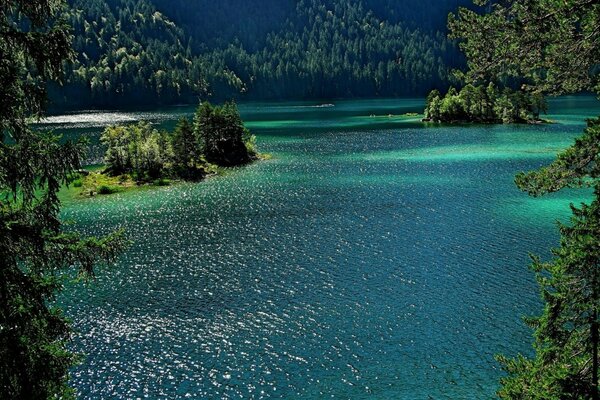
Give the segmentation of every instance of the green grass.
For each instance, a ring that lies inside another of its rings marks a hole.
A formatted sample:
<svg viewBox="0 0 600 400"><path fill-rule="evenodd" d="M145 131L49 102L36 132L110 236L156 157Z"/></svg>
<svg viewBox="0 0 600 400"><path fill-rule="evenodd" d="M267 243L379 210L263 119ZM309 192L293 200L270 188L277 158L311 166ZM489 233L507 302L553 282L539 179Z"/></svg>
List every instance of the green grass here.
<svg viewBox="0 0 600 400"><path fill-rule="evenodd" d="M99 165L84 168L90 174L86 175L81 174L75 177L69 185L65 185L58 194L62 202L70 202L97 196L102 196L144 189L170 186L179 181L166 178L162 178L143 183L137 182L128 174L113 176L104 173L105 166ZM206 163L203 166L207 176L221 176L226 174L233 169L222 167L214 164ZM263 160L267 160L273 157L269 154L258 154L258 159Z"/></svg>
<svg viewBox="0 0 600 400"><path fill-rule="evenodd" d="M96 195L107 195L122 192L128 190L137 186L136 182L130 177L126 175L116 176L110 176L99 171L95 172L91 172L88 176L82 177L83 184L81 188L81 195L85 197L92 197Z"/></svg>
<svg viewBox="0 0 600 400"><path fill-rule="evenodd" d="M61 201L66 202L74 201L85 198L94 197L98 195L108 195L122 192L134 189L138 187L137 183L127 175L117 176L110 176L103 173L104 167L98 165L85 168L89 175L85 175L81 174L72 181L68 186L66 185L60 190L59 195Z"/></svg>

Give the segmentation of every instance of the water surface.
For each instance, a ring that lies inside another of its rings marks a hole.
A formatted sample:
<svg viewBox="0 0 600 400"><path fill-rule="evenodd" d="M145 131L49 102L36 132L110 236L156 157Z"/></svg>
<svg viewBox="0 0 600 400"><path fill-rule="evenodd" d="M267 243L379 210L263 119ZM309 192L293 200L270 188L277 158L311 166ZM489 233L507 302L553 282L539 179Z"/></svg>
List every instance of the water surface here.
<svg viewBox="0 0 600 400"><path fill-rule="evenodd" d="M342 101L324 108L315 103L242 104L241 111L258 138L260 149L274 157L199 184L189 184L68 203L63 213L82 233L98 235L123 226L134 243L115 267L100 270L96 283L70 291L62 300L77 329L74 349L88 354L85 362L74 370L72 382L82 399L138 398L221 398L493 399L501 373L494 354L530 353L531 333L519 318L540 311L535 279L528 269L528 253L549 257L549 248L558 244L554 220L568 218L568 202L585 200L586 195L570 192L530 200L513 186L514 173L545 165L583 129L583 118L600 114L600 105L592 98L573 97L552 102L552 117L558 124L538 126L500 126L424 127L417 118L401 115L422 108L421 100ZM100 128L110 122L148 118L166 127L193 109L186 107L139 113L86 113L54 117L45 125L72 136L87 135L97 140Z"/></svg>

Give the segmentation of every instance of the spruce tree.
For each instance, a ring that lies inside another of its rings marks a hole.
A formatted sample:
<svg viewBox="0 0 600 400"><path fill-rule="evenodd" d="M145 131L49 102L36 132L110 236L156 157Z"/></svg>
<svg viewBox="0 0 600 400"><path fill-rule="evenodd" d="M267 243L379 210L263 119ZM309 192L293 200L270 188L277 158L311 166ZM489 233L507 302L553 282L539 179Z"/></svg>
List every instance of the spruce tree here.
<svg viewBox="0 0 600 400"><path fill-rule="evenodd" d="M66 348L72 332L62 311L51 304L69 272L77 271L84 276L92 276L97 262L114 258L125 243L122 233L118 232L102 239L82 238L76 233L63 231L59 216L60 202L57 193L79 167L84 145L76 143L61 143L56 135L37 132L30 127L30 121L42 117L46 98L46 81L60 79L64 62L72 57L69 28L57 17L65 6L60 0L5 0L0 3L0 365L0 399L41 399L69 397L72 393L68 385L68 370L78 358Z"/></svg>
<svg viewBox="0 0 600 400"><path fill-rule="evenodd" d="M538 196L568 187L594 187L594 201L577 208L572 206L573 216L569 225L560 226L561 240L560 247L554 251L554 259L548 264L534 258L533 269L537 271L545 305L543 315L527 320L535 330L535 358L531 359L521 356L515 359L500 357L508 374L502 381L499 397L507 399L593 399L598 400L598 331L600 244L600 119L589 121L585 134L550 165L537 171L519 174L516 179L518 186L533 196ZM462 8L456 16L451 16L449 23L452 37L458 40L468 59L468 70L463 76L467 82L480 82L513 80L522 81L522 89L537 96L544 94L556 95L587 90L600 91L597 63L600 49L600 4L593 0L571 0L567 1L527 0L496 1L476 0L476 4L486 7L488 12L483 14Z"/></svg>
<svg viewBox="0 0 600 400"><path fill-rule="evenodd" d="M172 143L174 155L174 162L176 167L187 168L194 168L200 158L200 151L198 141L193 129L193 126L187 118L182 118L178 123L174 131L172 139Z"/></svg>

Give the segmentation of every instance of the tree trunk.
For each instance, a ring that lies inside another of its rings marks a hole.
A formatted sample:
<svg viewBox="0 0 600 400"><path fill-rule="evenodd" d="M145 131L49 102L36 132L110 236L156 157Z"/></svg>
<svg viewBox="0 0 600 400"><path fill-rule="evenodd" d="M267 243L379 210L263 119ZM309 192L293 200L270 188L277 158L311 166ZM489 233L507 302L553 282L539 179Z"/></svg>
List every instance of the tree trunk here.
<svg viewBox="0 0 600 400"><path fill-rule="evenodd" d="M591 325L592 354L592 400L600 400L600 395L598 385L598 372L599 368L598 351L599 333L598 318L597 303L597 299L595 299L594 310L592 316L593 319ZM593 291L597 292L596 287Z"/></svg>
<svg viewBox="0 0 600 400"><path fill-rule="evenodd" d="M599 383L599 364L598 355L599 333L598 308L600 301L600 281L599 277L600 271L600 263L596 262L591 264L592 270L592 319L590 328L591 332L592 358L592 379L591 396L592 400L600 400ZM600 185L596 185L594 193L595 193L596 198L594 202L600 201ZM593 213L597 213L597 208L592 203ZM594 232L594 236L598 237L598 232ZM596 215L594 220L597 220Z"/></svg>

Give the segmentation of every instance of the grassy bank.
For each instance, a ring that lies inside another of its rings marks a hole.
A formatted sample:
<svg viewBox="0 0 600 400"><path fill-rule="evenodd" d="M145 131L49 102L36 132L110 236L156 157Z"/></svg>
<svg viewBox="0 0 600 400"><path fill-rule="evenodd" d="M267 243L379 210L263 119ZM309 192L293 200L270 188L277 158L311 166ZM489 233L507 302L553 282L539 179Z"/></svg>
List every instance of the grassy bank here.
<svg viewBox="0 0 600 400"><path fill-rule="evenodd" d="M65 202L97 197L138 190L145 190L174 185L185 181L181 179L173 179L166 177L146 182L139 182L133 179L131 175L127 174L116 176L112 176L106 173L105 174L106 166L102 165L87 166L69 185L65 185L59 193L61 201ZM203 165L206 175L199 182L214 176L221 176L231 172L239 167L223 167L213 164L207 164ZM267 160L272 159L272 155L268 154L259 154L255 161Z"/></svg>

